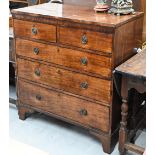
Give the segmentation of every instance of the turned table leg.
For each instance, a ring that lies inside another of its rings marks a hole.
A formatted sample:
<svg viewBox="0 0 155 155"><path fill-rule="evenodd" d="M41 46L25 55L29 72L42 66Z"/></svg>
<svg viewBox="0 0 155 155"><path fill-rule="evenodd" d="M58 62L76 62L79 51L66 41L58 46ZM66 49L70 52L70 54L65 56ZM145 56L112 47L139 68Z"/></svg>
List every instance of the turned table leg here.
<svg viewBox="0 0 155 155"><path fill-rule="evenodd" d="M122 112L121 113L122 119L120 123L121 124L119 132L119 150L120 154L124 154L125 152L125 144L127 137L127 121L128 109L128 105L127 100L124 100L123 98L122 103L123 101L121 108Z"/></svg>
<svg viewBox="0 0 155 155"><path fill-rule="evenodd" d="M122 77L121 90L122 101L121 112L121 120L120 124L119 137L119 150L120 154L124 154L126 150L125 147L125 143L127 139L127 124L128 108L128 79L124 77Z"/></svg>

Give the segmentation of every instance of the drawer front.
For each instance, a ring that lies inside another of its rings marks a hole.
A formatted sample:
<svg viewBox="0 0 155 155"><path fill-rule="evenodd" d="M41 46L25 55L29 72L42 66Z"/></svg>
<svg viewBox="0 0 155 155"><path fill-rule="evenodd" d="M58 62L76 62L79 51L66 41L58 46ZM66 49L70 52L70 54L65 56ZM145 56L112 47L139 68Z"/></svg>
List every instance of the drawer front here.
<svg viewBox="0 0 155 155"><path fill-rule="evenodd" d="M51 42L56 42L56 26L52 25L45 24L33 22L18 20L14 19L14 26L15 36L18 37L30 38L35 39Z"/></svg>
<svg viewBox="0 0 155 155"><path fill-rule="evenodd" d="M65 44L71 45L87 49L101 51L101 52L110 53L112 52L112 34L108 34L104 33L91 31L87 30L78 29L74 28L60 27L59 30L59 39L58 39L60 43Z"/></svg>
<svg viewBox="0 0 155 155"><path fill-rule="evenodd" d="M19 100L23 103L28 104L39 109L64 117L85 125L86 126L99 129L103 131L108 132L109 130L110 111L108 107L103 106L84 100L68 95L67 95L54 91L41 87L24 82L19 80L18 84L19 96Z"/></svg>
<svg viewBox="0 0 155 155"><path fill-rule="evenodd" d="M67 70L61 69L55 67L49 66L39 63L25 60L21 59L17 59L18 66L18 76L29 80L47 85L56 88L75 94L80 95L97 100L107 102L109 103L111 98L110 92L111 90L111 81L88 76L86 75L81 74L72 72Z"/></svg>
<svg viewBox="0 0 155 155"><path fill-rule="evenodd" d="M39 60L43 60L49 62L50 62L74 69L84 72L88 72L94 74L94 73L98 75L107 77L111 77L111 58L103 56L101 56L89 53L79 51L75 50L68 49L66 48L58 47L51 45L43 44L31 41L20 39L16 39L16 53L23 56L33 58Z"/></svg>

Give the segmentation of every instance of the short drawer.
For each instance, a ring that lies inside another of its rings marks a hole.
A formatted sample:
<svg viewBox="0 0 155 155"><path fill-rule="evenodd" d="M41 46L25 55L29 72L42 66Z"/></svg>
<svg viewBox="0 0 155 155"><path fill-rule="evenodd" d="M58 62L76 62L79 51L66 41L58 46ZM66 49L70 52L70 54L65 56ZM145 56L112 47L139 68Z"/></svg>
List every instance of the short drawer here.
<svg viewBox="0 0 155 155"><path fill-rule="evenodd" d="M45 88L32 84L30 84L21 80L21 82L19 79L18 84L19 99L21 103L28 104L38 109L55 114L64 118L66 118L84 125L90 128L94 128L99 129L105 132L109 132L110 111L108 107L99 105L85 100L68 95L54 91Z"/></svg>
<svg viewBox="0 0 155 155"><path fill-rule="evenodd" d="M112 34L97 32L92 31L88 30L84 30L76 28L60 27L59 28L59 37L58 41L63 44L66 44L76 46L82 48L88 49L91 50L95 50L107 53L111 53L112 51Z"/></svg>
<svg viewBox="0 0 155 155"><path fill-rule="evenodd" d="M46 44L39 43L31 41L20 39L17 38L16 41L16 52L17 54L22 56L45 61L60 65L74 69L75 69L82 72L87 72L101 76L107 77L111 77L111 58L109 57L102 56L76 50L69 49L55 46Z"/></svg>
<svg viewBox="0 0 155 155"><path fill-rule="evenodd" d="M41 40L51 42L56 42L56 27L55 25L51 25L39 23L27 21L18 20L14 19L14 26L15 36L18 37L29 38Z"/></svg>
<svg viewBox="0 0 155 155"><path fill-rule="evenodd" d="M21 59L17 59L18 76L24 78L28 80L31 80L35 82L44 84L54 88L60 89L65 91L68 92L86 97L97 100L107 102L109 104L111 97L111 81L93 77L78 73L50 66L45 65L41 63L35 62L30 61Z"/></svg>

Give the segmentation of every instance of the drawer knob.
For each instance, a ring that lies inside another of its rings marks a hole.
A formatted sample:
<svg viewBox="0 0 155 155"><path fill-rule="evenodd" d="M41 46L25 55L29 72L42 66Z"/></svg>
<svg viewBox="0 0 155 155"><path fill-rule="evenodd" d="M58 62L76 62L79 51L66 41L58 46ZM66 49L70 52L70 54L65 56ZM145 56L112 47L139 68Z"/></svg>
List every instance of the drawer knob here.
<svg viewBox="0 0 155 155"><path fill-rule="evenodd" d="M36 35L38 31L37 28L33 27L31 30L32 34L35 35Z"/></svg>
<svg viewBox="0 0 155 155"><path fill-rule="evenodd" d="M40 76L40 70L38 69L35 70L35 75L38 76Z"/></svg>
<svg viewBox="0 0 155 155"><path fill-rule="evenodd" d="M81 88L83 89L87 89L88 87L88 83L86 82L82 82L80 85Z"/></svg>
<svg viewBox="0 0 155 155"><path fill-rule="evenodd" d="M40 101L41 100L41 96L40 95L36 95L36 99Z"/></svg>
<svg viewBox="0 0 155 155"><path fill-rule="evenodd" d="M56 69L56 73L61 74L61 73L60 69Z"/></svg>
<svg viewBox="0 0 155 155"><path fill-rule="evenodd" d="M133 48L133 53L137 54L138 52L137 53L138 49L139 48Z"/></svg>
<svg viewBox="0 0 155 155"><path fill-rule="evenodd" d="M35 48L33 49L34 53L34 54L38 55L39 53L39 48Z"/></svg>
<svg viewBox="0 0 155 155"><path fill-rule="evenodd" d="M83 65L87 65L88 61L87 58L83 57L82 59L81 57L81 64Z"/></svg>
<svg viewBox="0 0 155 155"><path fill-rule="evenodd" d="M82 44L87 44L88 40L87 36L85 35L83 35L81 39Z"/></svg>
<svg viewBox="0 0 155 155"><path fill-rule="evenodd" d="M83 116L87 116L88 114L87 110L83 109L80 110L80 115Z"/></svg>

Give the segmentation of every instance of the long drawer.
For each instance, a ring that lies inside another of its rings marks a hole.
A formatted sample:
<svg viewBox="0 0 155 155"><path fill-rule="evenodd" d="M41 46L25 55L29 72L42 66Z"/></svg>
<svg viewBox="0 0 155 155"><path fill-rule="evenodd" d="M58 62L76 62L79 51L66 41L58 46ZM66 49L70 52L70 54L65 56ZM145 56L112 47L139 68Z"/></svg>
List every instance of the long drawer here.
<svg viewBox="0 0 155 155"><path fill-rule="evenodd" d="M50 42L56 42L56 27L55 25L51 25L39 23L27 21L25 21L14 19L14 32L16 36L16 37L20 37L36 39Z"/></svg>
<svg viewBox="0 0 155 155"><path fill-rule="evenodd" d="M18 71L18 76L23 78L47 85L51 87L57 88L74 94L80 95L97 100L102 101L109 103L111 99L111 81L93 77L78 73L58 68L51 66L46 65L34 61L34 62L18 58L17 61L18 67L17 65Z"/></svg>
<svg viewBox="0 0 155 155"><path fill-rule="evenodd" d="M81 29L77 28L63 27L59 27L58 43L59 42L63 44L66 44L75 46L80 47L86 49L101 51L107 53L111 53L112 51L112 34L104 33L100 32L96 32L88 30Z"/></svg>
<svg viewBox="0 0 155 155"><path fill-rule="evenodd" d="M28 104L32 106L41 110L49 112L72 120L83 124L86 126L99 129L103 131L108 132L109 130L109 124L110 119L109 116L109 112L110 112L108 107L102 106L97 104L68 95L54 91L35 85L22 81L18 80L19 96L19 100L23 103Z"/></svg>
<svg viewBox="0 0 155 155"><path fill-rule="evenodd" d="M101 56L85 52L80 52L82 51L75 50L59 47L52 45L44 44L26 40L20 39L16 39L16 52L17 54L25 57L29 57L34 59L41 60L45 61L64 66L84 72L88 72L94 74L95 74L106 77L111 77L111 58L103 56Z"/></svg>

